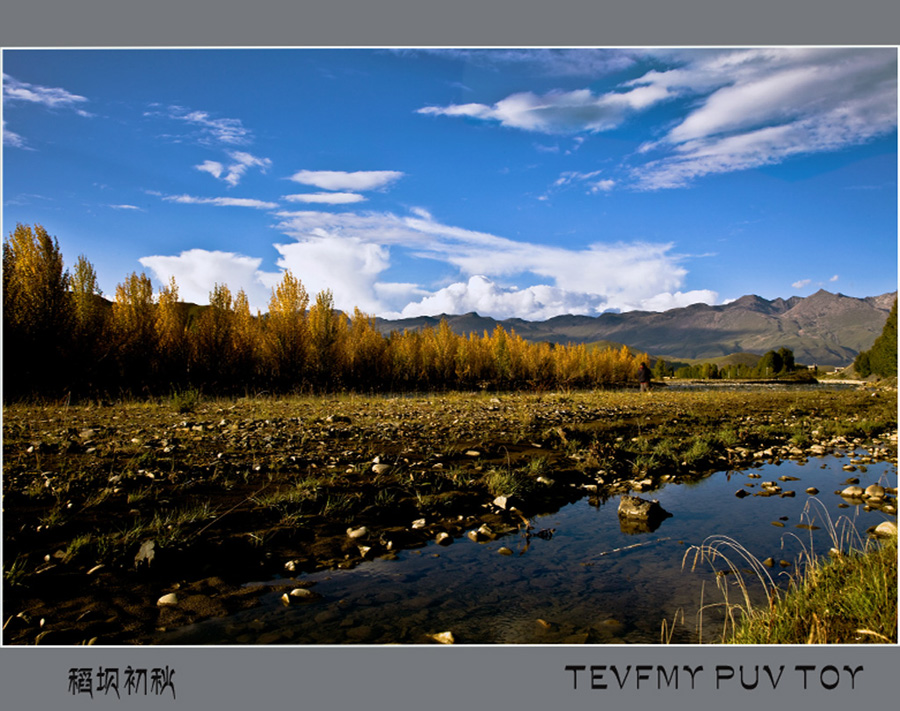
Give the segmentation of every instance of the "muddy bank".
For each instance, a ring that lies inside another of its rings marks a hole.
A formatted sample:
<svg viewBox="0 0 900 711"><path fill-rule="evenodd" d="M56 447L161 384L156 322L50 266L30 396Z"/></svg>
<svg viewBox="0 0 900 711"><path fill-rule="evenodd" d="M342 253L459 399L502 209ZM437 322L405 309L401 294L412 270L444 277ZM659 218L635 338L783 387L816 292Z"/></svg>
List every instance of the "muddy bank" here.
<svg viewBox="0 0 900 711"><path fill-rule="evenodd" d="M166 629L251 607L272 587L245 588L243 582L328 568L351 567L364 560L423 545L443 535L458 539L486 524L491 535L529 531L533 516L554 510L586 494L599 497L652 490L659 482L700 477L712 471L866 444L876 458L896 458L896 392L821 392L661 393L453 394L397 398L348 396L340 398L218 401L201 403L191 412L178 412L167 402L69 407L16 406L4 408L4 644L153 643Z"/></svg>

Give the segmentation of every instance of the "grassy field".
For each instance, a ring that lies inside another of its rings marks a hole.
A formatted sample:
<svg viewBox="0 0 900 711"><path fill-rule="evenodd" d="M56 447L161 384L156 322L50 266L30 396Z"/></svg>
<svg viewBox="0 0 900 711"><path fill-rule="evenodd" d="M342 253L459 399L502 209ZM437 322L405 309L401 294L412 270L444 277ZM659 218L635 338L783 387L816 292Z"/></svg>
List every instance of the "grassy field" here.
<svg viewBox="0 0 900 711"><path fill-rule="evenodd" d="M514 531L522 517L485 506L497 496L513 496L525 517L556 508L583 495L586 485L606 496L634 490L649 491L662 480L689 479L713 471L824 452L851 444L868 447L876 457L896 460L897 399L895 390L778 390L691 392L659 389L651 393L582 391L539 393L439 393L392 397L342 396L207 400L191 392L156 401L70 405L8 405L3 418L4 643L151 643L160 624L170 627L254 605L254 595L240 584L282 571L287 560L299 571L352 566L372 556L427 543L438 530L457 537L482 520ZM159 611L156 598L176 583L196 605ZM347 533L365 528L359 539ZM427 528L410 524L425 519Z"/></svg>
<svg viewBox="0 0 900 711"><path fill-rule="evenodd" d="M893 536L880 544L870 541L860 550L853 550L832 556L806 568L786 593L777 597L768 609L754 610L743 616L727 641L736 644L826 644L897 643L897 537Z"/></svg>

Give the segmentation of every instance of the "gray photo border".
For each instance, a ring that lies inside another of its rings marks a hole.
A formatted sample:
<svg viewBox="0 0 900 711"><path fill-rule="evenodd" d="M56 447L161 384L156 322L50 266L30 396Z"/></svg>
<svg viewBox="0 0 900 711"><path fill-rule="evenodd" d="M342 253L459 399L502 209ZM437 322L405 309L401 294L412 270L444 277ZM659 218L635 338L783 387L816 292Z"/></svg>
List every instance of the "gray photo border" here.
<svg viewBox="0 0 900 711"><path fill-rule="evenodd" d="M817 647L712 647L587 646L583 647L362 647L168 648L162 647L0 648L0 700L9 709L151 708L244 709L277 704L300 708L338 709L375 708L442 710L462 707L536 709L658 708L683 709L720 705L735 711L762 707L844 709L863 703L875 707L895 696L900 650L896 645ZM615 4L593 0L442 0L338 0L290 5L272 0L160 0L143 4L119 0L12 0L0 12L0 48L98 47L397 46L580 46L899 45L900 5L894 0L757 0L741 3L718 0L632 0ZM73 693L73 680L109 667L123 670L119 693ZM127 694L123 684L126 667L156 673L155 693Z"/></svg>

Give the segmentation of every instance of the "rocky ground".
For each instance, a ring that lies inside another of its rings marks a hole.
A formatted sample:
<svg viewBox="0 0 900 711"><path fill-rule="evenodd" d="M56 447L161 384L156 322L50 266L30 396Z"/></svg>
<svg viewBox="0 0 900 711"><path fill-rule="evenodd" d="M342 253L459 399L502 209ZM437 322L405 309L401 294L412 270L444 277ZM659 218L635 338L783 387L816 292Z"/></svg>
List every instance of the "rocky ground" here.
<svg viewBox="0 0 900 711"><path fill-rule="evenodd" d="M8 405L3 412L3 641L7 644L150 644L166 629L250 607L268 587L246 588L244 582L284 576L285 593L299 588L291 574L324 568L353 566L366 559L437 540L529 529L529 518L589 494L601 497L652 490L662 479L698 477L719 470L864 446L872 460L896 459L896 390L867 389L839 391L689 392L458 393L391 397L341 397L137 402L73 405ZM888 488L878 505L896 514L896 489Z"/></svg>

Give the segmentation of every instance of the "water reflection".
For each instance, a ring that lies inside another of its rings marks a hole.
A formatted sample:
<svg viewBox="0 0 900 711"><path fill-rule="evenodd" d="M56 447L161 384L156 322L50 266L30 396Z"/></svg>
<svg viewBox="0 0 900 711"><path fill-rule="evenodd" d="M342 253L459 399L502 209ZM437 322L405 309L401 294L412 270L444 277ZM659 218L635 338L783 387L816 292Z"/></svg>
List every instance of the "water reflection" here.
<svg viewBox="0 0 900 711"><path fill-rule="evenodd" d="M769 573L777 583L785 583L801 553L827 554L845 522L862 539L866 530L891 516L840 496L848 475L841 467L848 460L828 457L801 463L785 462L748 471L721 472L689 486L670 483L642 497L655 498L670 516L657 517L651 524L618 516L619 499L585 498L533 521L534 529L479 544L462 537L451 544L400 552L394 559L379 559L350 570L329 571L269 583L312 585L319 598L287 607L279 601L284 589L263 598L263 605L226 619L212 620L170 632L164 644L424 644L441 632L451 632L457 644L660 644L663 620L671 643L716 641L714 618L705 614L702 640L696 624L701 597L708 603L716 594L715 571L702 565L694 572L683 566L686 553L712 535L728 535L757 559L789 563L790 567L775 566ZM874 463L853 474L863 487L875 483L896 487L896 464ZM762 481L782 479L780 492L766 495ZM747 490L750 496L735 497L736 490ZM533 531L551 532L538 537Z"/></svg>

